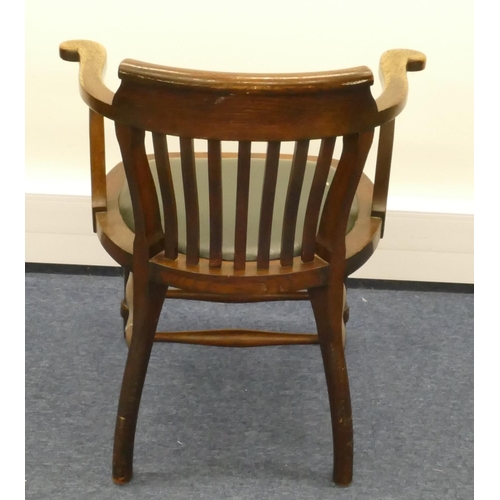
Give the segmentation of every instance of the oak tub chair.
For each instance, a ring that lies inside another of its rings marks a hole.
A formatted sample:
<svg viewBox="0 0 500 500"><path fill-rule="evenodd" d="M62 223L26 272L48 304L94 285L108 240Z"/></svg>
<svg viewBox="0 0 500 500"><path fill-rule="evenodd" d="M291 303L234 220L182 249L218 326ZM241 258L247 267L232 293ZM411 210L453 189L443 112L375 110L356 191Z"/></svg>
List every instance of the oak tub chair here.
<svg viewBox="0 0 500 500"><path fill-rule="evenodd" d="M349 485L353 476L353 432L349 386L343 345L346 316L345 279L369 259L383 234L396 117L405 106L408 88L406 72L423 70L426 56L413 50L390 50L382 55L380 63L383 92L374 100L370 91L374 75L364 66L338 71L296 74L236 74L179 69L124 59L119 68L120 86L114 94L102 81L107 52L99 43L77 39L60 44L60 55L64 60L80 62L80 94L90 109L90 143L93 226L104 248L125 271L127 298L122 305L129 347L118 408L113 453L113 480L119 484L131 480L135 431L141 395L153 341L180 342L225 346L249 346L320 343L331 410L334 460L333 479L337 485ZM310 299L317 326L317 335L228 330L201 332L156 332L158 319L166 297L238 302L269 300ZM106 174L104 155L104 117L114 122L123 161ZM379 131L375 181L371 182L362 171L377 127ZM282 142L295 142L293 155L279 155ZM308 156L311 140L320 142L318 158ZM253 142L266 143L266 154L252 154ZM195 153L195 139L206 141L207 154ZM166 137L177 137L180 153L170 151ZM145 133L152 135L153 154L146 154ZM237 153L223 152L228 140L236 144ZM340 160L333 160L335 146L341 146Z"/></svg>

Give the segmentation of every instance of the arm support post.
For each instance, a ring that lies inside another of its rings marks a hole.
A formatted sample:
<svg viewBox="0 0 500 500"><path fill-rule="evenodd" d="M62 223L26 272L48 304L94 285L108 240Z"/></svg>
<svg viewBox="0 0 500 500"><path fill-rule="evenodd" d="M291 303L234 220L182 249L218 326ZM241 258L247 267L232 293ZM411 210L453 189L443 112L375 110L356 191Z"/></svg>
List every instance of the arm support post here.
<svg viewBox="0 0 500 500"><path fill-rule="evenodd" d="M104 120L103 116L89 108L89 128L90 150L91 180L91 195L93 219L93 229L96 233L96 212L106 211L107 207L106 177L105 160Z"/></svg>

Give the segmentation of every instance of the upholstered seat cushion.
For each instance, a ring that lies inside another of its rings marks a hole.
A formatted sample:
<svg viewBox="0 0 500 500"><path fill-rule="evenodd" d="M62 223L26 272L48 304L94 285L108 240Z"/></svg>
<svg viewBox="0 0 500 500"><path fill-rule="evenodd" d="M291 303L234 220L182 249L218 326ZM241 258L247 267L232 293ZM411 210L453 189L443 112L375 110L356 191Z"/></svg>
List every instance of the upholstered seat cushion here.
<svg viewBox="0 0 500 500"><path fill-rule="evenodd" d="M234 258L235 219L237 167L237 158L222 158L223 218L223 260L230 260ZM257 259L258 232L261 197L265 166L265 160L261 158L252 158L250 183L247 240L247 260L252 261ZM281 243L281 235L285 201L291 167L291 159L280 159L273 217L270 255L271 259L279 258ZM209 210L207 158L196 158L196 168L200 216L200 257L209 258ZM170 160L175 191L178 217L179 236L178 247L180 253L185 253L186 241L185 209L180 159L175 157ZM307 205L307 199L315 168L315 163L307 162L298 214L294 250L294 256L300 255L304 219ZM129 228L134 232L134 221L130 195L126 181L119 196L119 209L124 221ZM352 229L358 214L358 201L355 196L350 212L347 229L347 233ZM150 161L150 166L156 186L161 208L161 196L158 186L158 178L154 159ZM323 198L323 203L336 169L332 166Z"/></svg>

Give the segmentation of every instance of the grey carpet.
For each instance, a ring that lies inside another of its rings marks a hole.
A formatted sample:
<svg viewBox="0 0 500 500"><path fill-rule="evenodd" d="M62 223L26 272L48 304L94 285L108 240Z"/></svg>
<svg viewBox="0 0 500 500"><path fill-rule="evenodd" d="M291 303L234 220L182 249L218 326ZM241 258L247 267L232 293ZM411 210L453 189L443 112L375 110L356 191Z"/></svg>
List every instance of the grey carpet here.
<svg viewBox="0 0 500 500"><path fill-rule="evenodd" d="M351 385L355 439L354 483L348 488L338 488L331 483L332 447L326 386L318 346L294 346L245 349L155 344L141 407L136 442L134 478L127 486L115 486L111 480L111 449L118 394L126 353L119 314L122 280L114 277L26 274L26 499L305 499L473 499L473 295L431 292L349 290L351 317L348 327L347 359ZM308 302L233 305L172 301L164 307L160 328L189 329L231 326L314 332L314 322Z"/></svg>

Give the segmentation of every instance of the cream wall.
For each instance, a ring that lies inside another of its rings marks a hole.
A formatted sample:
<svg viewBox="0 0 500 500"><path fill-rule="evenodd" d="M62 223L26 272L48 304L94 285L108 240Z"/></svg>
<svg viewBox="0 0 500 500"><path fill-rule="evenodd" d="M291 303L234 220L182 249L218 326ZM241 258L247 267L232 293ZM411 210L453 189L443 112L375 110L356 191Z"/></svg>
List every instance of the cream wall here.
<svg viewBox="0 0 500 500"><path fill-rule="evenodd" d="M428 59L426 71L409 74L410 92L407 106L398 121L388 210L394 213L426 213L465 217L471 229L473 208L473 2L448 0L409 2L391 0L367 1L298 0L278 1L203 1L117 0L76 2L72 0L26 0L26 190L32 202L39 195L88 196L90 191L88 165L87 111L77 92L77 64L61 61L58 56L58 44L66 39L84 38L100 41L108 50L108 72L104 81L114 90L120 84L116 74L119 62L127 57L168 65L227 71L287 72L334 69L366 64L377 74L379 56L389 48L410 48L424 52ZM37 233L37 213L31 213L27 204L27 232ZM109 167L120 157L114 144L107 153ZM27 260L41 260L30 248L33 241L27 238ZM464 233L466 253L472 253L472 233ZM378 96L380 89L378 80L372 91ZM372 155L367 168L368 174L373 171Z"/></svg>

